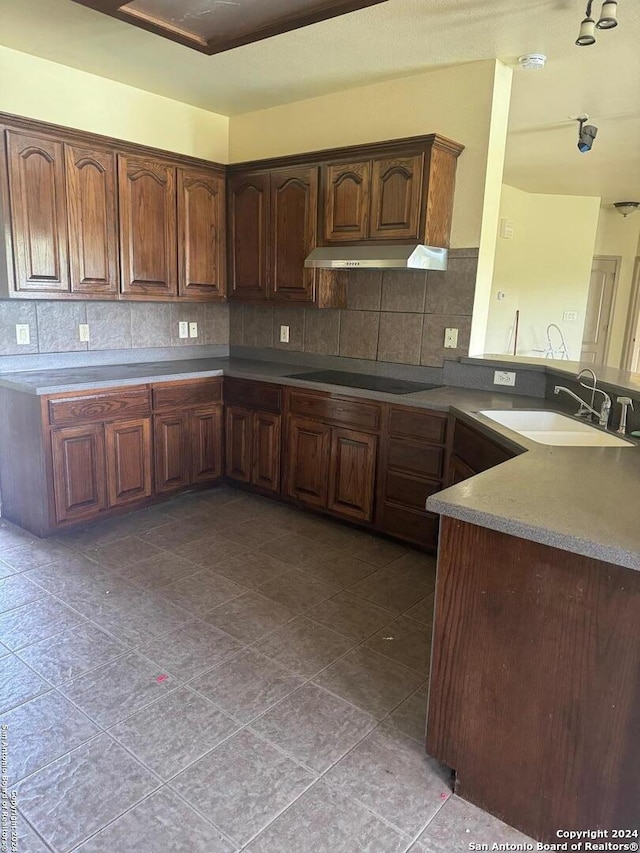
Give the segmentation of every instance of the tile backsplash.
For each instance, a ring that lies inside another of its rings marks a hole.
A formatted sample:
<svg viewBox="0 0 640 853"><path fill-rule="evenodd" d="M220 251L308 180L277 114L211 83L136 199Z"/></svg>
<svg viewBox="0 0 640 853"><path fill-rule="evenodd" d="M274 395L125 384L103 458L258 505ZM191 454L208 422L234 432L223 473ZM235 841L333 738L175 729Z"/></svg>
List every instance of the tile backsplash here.
<svg viewBox="0 0 640 853"><path fill-rule="evenodd" d="M401 364L441 367L445 358L457 358L468 354L478 257L478 249L452 249L447 272L401 271L350 271L344 274L347 279L347 310L262 307L232 304L230 312L230 344L235 347L263 348ZM447 327L458 328L458 348L444 349L444 334ZM280 325L289 325L289 344L280 343Z"/></svg>
<svg viewBox="0 0 640 853"><path fill-rule="evenodd" d="M229 345L229 306L225 304L187 303L79 302L69 301L5 301L0 301L0 356L116 350L214 345ZM179 339L179 321L197 322L198 326L198 338ZM16 344L15 324L28 324L30 328L30 345ZM79 324L88 324L90 339L88 343L79 341Z"/></svg>

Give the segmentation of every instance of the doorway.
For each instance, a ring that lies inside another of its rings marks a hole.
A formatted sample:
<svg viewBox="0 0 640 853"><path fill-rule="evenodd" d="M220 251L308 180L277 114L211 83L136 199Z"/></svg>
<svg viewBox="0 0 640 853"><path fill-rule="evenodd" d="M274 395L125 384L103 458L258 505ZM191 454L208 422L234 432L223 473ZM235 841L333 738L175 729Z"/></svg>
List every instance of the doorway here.
<svg viewBox="0 0 640 853"><path fill-rule="evenodd" d="M609 341L609 335L613 303L618 277L619 258L596 256L593 259L585 317L581 355L581 361L598 364L605 364Z"/></svg>
<svg viewBox="0 0 640 853"><path fill-rule="evenodd" d="M631 291L630 306L622 363L622 369L634 372L640 372L640 257L636 257Z"/></svg>

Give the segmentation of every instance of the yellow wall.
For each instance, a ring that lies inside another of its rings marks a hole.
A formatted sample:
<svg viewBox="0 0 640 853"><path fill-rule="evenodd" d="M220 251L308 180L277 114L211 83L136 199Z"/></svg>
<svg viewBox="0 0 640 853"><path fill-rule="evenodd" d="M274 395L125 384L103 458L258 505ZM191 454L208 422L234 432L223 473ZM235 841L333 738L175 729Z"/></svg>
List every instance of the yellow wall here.
<svg viewBox="0 0 640 853"><path fill-rule="evenodd" d="M232 117L230 121L230 159L235 162L436 132L463 144L467 147L459 158L451 245L455 247L476 247L480 245L495 75L496 61L491 60L450 67Z"/></svg>
<svg viewBox="0 0 640 853"><path fill-rule="evenodd" d="M598 222L600 198L590 197L530 194L504 184L499 217L513 221L514 237L509 239L498 236L485 347L485 353L512 353L510 338L516 310L520 309L520 323L517 355L543 355L535 350L546 348L546 327L553 322L562 330L571 360L579 360L592 260ZM577 321L564 321L564 311L577 311ZM504 300L498 301L497 292L505 292Z"/></svg>
<svg viewBox="0 0 640 853"><path fill-rule="evenodd" d="M603 207L600 212L594 254L601 255L617 256L621 259L618 274L618 285L614 303L613 318L611 325L607 363L616 367L621 366L628 315L629 311L635 259L640 253L639 243L640 239L640 214L637 213L624 218L614 209Z"/></svg>
<svg viewBox="0 0 640 853"><path fill-rule="evenodd" d="M94 75L0 46L0 111L6 112L106 135L179 153L224 163L228 162L228 136L229 118Z"/></svg>

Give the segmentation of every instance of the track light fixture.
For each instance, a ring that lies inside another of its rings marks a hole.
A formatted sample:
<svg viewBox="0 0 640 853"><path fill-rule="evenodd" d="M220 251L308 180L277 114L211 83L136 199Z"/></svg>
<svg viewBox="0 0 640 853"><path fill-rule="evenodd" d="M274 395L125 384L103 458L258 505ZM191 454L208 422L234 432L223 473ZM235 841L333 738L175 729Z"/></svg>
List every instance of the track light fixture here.
<svg viewBox="0 0 640 853"><path fill-rule="evenodd" d="M579 125L577 147L581 153L586 153L590 151L592 147L598 131L598 127L585 123L590 119L588 115L584 114L575 118Z"/></svg>
<svg viewBox="0 0 640 853"><path fill-rule="evenodd" d="M575 43L578 46L589 46L596 42L595 32L596 28L602 30L613 29L618 25L617 14L617 0L604 0L597 23L592 16L592 12L593 0L588 0L585 12L585 16L581 23L578 37Z"/></svg>

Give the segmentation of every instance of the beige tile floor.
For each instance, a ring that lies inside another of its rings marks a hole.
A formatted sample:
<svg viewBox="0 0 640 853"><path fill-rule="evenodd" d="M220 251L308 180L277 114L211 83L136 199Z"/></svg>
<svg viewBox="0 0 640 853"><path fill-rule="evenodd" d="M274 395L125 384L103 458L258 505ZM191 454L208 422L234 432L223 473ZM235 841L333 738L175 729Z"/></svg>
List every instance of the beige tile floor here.
<svg viewBox="0 0 640 853"><path fill-rule="evenodd" d="M19 853L113 853L307 853L445 853L468 850L470 842L524 842L524 836L451 794L451 775L423 752L435 572L434 559L387 540L256 497L226 488L175 499L161 506L44 541L0 520L0 723L6 725L10 786L18 791Z"/></svg>

